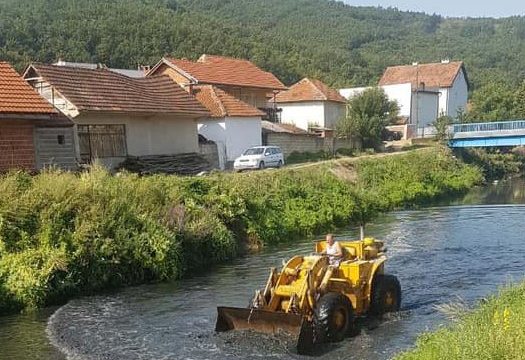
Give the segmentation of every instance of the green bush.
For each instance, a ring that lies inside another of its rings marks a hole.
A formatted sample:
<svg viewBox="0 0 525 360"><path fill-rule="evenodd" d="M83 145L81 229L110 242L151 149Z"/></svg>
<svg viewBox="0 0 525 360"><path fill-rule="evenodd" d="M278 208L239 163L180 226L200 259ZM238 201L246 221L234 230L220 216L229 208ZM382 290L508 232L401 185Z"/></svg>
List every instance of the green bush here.
<svg viewBox="0 0 525 360"><path fill-rule="evenodd" d="M233 258L251 244L261 245L292 240L372 219L378 212L412 204L447 193L467 189L482 179L479 170L456 161L448 151L433 148L402 155L354 161L347 160L294 169L290 168L236 174L218 173L205 177L183 177L159 175L145 177L124 173L113 176L99 167L79 175L60 172L45 172L34 177L18 172L0 176L0 312L55 303L77 295L128 285L179 278L189 271L203 269L212 264Z"/></svg>
<svg viewBox="0 0 525 360"><path fill-rule="evenodd" d="M483 149L476 148L472 149L464 149L457 152L465 162L475 164L481 168L487 179L496 179L501 178L507 175L518 174L522 173L525 169L525 155L519 150L512 152L503 152L498 149Z"/></svg>

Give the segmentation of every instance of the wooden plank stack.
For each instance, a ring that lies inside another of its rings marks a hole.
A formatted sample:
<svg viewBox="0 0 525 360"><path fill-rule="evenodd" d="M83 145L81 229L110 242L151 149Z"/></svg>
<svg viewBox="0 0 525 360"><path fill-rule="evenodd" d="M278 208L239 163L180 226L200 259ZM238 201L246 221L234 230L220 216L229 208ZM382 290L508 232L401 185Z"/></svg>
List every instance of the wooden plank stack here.
<svg viewBox="0 0 525 360"><path fill-rule="evenodd" d="M167 174L190 175L195 175L199 173L211 170L211 167L207 160L201 155L197 153L182 153L184 154L168 155L158 155L134 157L135 156L128 156L126 160L121 164L120 169L145 175L162 173Z"/></svg>

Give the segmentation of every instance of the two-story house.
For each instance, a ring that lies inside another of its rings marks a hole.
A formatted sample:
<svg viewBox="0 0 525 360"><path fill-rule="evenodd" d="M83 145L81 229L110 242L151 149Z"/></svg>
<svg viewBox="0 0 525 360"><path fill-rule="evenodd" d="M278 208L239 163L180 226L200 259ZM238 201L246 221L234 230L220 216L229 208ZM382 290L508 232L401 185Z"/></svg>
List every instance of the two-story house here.
<svg viewBox="0 0 525 360"><path fill-rule="evenodd" d="M420 64L416 63L411 65L393 66L386 69L378 85L383 86L404 84L411 83L412 90L418 92L436 92L439 94L438 107L438 115L446 115L456 119L459 112L466 110L468 95L469 84L467 74L463 62L459 61L452 62L444 59L441 63L436 63Z"/></svg>
<svg viewBox="0 0 525 360"><path fill-rule="evenodd" d="M151 69L147 76L153 76L161 74L167 75L188 92L196 96L199 101L209 110L212 115L199 121L199 133L218 144L220 163L225 166L239 156L246 148L261 145L262 139L261 120L266 119L275 115L274 108L268 106L268 99L279 92L287 89L285 85L271 73L263 70L248 60L220 56L202 55L196 62L184 59L163 58Z"/></svg>

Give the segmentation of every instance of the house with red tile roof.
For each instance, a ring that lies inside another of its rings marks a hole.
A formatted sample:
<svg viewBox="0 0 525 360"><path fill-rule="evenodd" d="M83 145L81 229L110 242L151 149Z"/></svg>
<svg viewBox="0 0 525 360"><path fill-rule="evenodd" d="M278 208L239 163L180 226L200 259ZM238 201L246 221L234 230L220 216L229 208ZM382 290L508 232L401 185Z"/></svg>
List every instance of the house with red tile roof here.
<svg viewBox="0 0 525 360"><path fill-rule="evenodd" d="M168 75L172 80L197 98L212 114L208 119L199 122L199 133L216 142L218 147L220 163L226 165L242 154L249 147L261 145L262 137L261 120L273 117L275 113L274 108L268 106L268 94L275 94L286 89L285 85L271 73L263 70L248 60L231 58L222 56L203 55L196 61L164 57L149 71L148 76L163 74Z"/></svg>
<svg viewBox="0 0 525 360"><path fill-rule="evenodd" d="M134 78L106 69L90 69L75 67L33 64L26 69L24 77L33 87L57 109L71 118L76 125L78 137L80 158L84 162L92 162L95 158L110 168L115 168L129 156L140 157L159 155L171 155L199 152L197 128L197 121L210 115L209 111L198 101L176 84L167 76L161 75L142 78Z"/></svg>
<svg viewBox="0 0 525 360"><path fill-rule="evenodd" d="M169 76L180 85L189 91L196 85L212 85L217 87L249 105L264 111L267 107L268 94L275 94L288 88L273 74L263 70L249 60L204 54L196 61L166 57L160 60L150 71L147 75L165 74Z"/></svg>
<svg viewBox="0 0 525 360"><path fill-rule="evenodd" d="M314 128L327 129L334 129L338 121L344 116L346 109L346 99L336 90L331 88L319 80L314 79L304 78L285 91L278 93L272 101L276 103L278 108L282 109L281 116L281 122L293 124L298 127L305 130L310 130Z"/></svg>
<svg viewBox="0 0 525 360"><path fill-rule="evenodd" d="M16 169L34 171L53 166L71 170L76 168L77 161L76 157L73 126L73 122L57 111L42 97L6 62L0 62L0 172Z"/></svg>
<svg viewBox="0 0 525 360"><path fill-rule="evenodd" d="M439 63L433 63L421 64L415 63L411 65L392 66L387 68L379 82L380 86L396 85L403 84L410 84L412 91L419 92L431 91L439 93L439 100L438 111L439 115L447 115L453 118L457 117L458 112L465 110L467 105L469 84L466 70L463 62L443 60Z"/></svg>

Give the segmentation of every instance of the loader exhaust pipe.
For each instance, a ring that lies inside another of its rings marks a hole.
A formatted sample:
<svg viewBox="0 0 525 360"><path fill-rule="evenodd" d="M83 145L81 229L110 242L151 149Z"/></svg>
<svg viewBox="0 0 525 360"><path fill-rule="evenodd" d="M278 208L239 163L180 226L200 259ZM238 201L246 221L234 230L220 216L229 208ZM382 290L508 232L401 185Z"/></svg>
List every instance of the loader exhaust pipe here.
<svg viewBox="0 0 525 360"><path fill-rule="evenodd" d="M297 341L297 350L299 354L308 354L312 352L314 339L311 323L301 315L278 312L244 308L224 307L217 307L218 314L215 331L220 332L235 330L251 330L262 333L271 334L278 334L283 332L296 337Z"/></svg>

